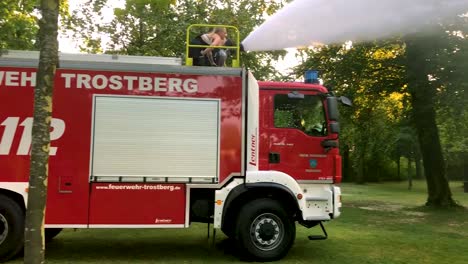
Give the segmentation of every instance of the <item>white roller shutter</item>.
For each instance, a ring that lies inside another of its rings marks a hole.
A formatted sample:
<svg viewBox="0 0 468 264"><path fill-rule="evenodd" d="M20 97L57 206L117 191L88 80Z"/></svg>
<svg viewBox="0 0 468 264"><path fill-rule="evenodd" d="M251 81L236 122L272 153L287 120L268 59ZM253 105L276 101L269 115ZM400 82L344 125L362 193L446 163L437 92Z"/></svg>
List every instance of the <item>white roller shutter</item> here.
<svg viewBox="0 0 468 264"><path fill-rule="evenodd" d="M193 178L206 179L217 179L218 174L219 110L219 100L154 98L142 97L130 97L96 96L94 108L95 112L93 129L92 176L99 179L120 177L137 180L141 178L148 181L161 178L188 181Z"/></svg>

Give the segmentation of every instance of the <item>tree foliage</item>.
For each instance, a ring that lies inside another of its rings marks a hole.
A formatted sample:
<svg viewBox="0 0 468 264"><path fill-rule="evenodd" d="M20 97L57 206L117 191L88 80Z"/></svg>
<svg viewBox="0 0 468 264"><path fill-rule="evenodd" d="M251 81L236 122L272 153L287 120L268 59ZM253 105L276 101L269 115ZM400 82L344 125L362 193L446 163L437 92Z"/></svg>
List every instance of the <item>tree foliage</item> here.
<svg viewBox="0 0 468 264"><path fill-rule="evenodd" d="M39 28L38 24L40 15L40 13L37 9L38 0L24 0L20 1L8 0L4 1L0 2L0 51L5 49L28 50L38 50L40 46L37 36ZM62 18L68 18L68 0L60 0L60 8L59 13Z"/></svg>
<svg viewBox="0 0 468 264"><path fill-rule="evenodd" d="M19 1L8 0L0 2L0 50L5 49L14 49L27 50L36 49L35 42L38 29L37 23L37 19L33 12L35 7L36 1Z"/></svg>

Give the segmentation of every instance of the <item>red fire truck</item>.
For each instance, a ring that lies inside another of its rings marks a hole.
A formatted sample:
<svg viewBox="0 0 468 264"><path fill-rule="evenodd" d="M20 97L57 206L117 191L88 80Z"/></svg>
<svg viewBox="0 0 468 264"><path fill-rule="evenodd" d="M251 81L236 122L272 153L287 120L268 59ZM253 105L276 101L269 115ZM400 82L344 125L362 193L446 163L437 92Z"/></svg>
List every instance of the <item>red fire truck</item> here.
<svg viewBox="0 0 468 264"><path fill-rule="evenodd" d="M340 216L340 188L335 185L341 182L341 160L338 149L338 135L339 131L337 105L340 100L318 84L267 82L258 82L248 70L242 68L181 66L181 59L107 55L62 54L55 78L47 202L45 225L47 238L54 237L62 228L187 228L194 222L211 223L235 241L241 253L250 259L268 261L281 258L288 252L295 238L295 222L308 227L320 225L325 234L322 223ZM4 260L16 255L22 248L25 210L27 201L33 107L33 88L35 84L39 53L11 51L0 56L0 258Z"/></svg>

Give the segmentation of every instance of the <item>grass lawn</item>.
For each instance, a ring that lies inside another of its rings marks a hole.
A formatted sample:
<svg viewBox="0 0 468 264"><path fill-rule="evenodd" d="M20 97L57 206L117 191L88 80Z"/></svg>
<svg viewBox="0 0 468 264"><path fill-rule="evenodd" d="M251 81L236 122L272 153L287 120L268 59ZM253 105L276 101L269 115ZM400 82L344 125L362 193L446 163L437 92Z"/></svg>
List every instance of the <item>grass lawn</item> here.
<svg viewBox="0 0 468 264"><path fill-rule="evenodd" d="M318 226L311 229L298 226L296 241L289 254L280 263L354 263L358 264L369 263L375 264L384 263L437 263L464 264L468 263L468 210L429 210L422 207L426 198L426 182L416 181L413 190L408 191L406 182L362 185L342 184L344 209L341 217L325 224L329 235L328 241L308 241L307 235L320 233ZM214 246L206 237L207 231L205 224L194 224L191 228L178 230L123 230L119 229L103 230L65 230L47 245L46 253L47 263L114 263L240 263L222 232L218 230ZM462 182L453 182L451 186L454 198L463 206L468 207L468 193L463 193ZM8 263L22 263L21 258Z"/></svg>

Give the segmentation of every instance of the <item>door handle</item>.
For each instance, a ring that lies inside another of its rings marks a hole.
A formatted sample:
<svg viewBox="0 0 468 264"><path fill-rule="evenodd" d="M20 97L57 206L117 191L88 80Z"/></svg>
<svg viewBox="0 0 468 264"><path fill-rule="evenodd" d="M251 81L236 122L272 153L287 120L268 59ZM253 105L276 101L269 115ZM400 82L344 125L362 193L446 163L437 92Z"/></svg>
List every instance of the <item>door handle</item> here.
<svg viewBox="0 0 468 264"><path fill-rule="evenodd" d="M280 155L279 153L271 152L269 154L269 163L280 163Z"/></svg>
<svg viewBox="0 0 468 264"><path fill-rule="evenodd" d="M338 147L338 141L334 140L324 140L321 142L321 146L325 148L334 148Z"/></svg>
<svg viewBox="0 0 468 264"><path fill-rule="evenodd" d="M72 193L72 178L68 176L63 176L63 175L59 177L59 188L58 192L61 193Z"/></svg>
<svg viewBox="0 0 468 264"><path fill-rule="evenodd" d="M339 144L337 140L329 139L328 140L324 140L321 142L321 146L326 149L325 150L326 152L330 151L333 148L338 148Z"/></svg>

